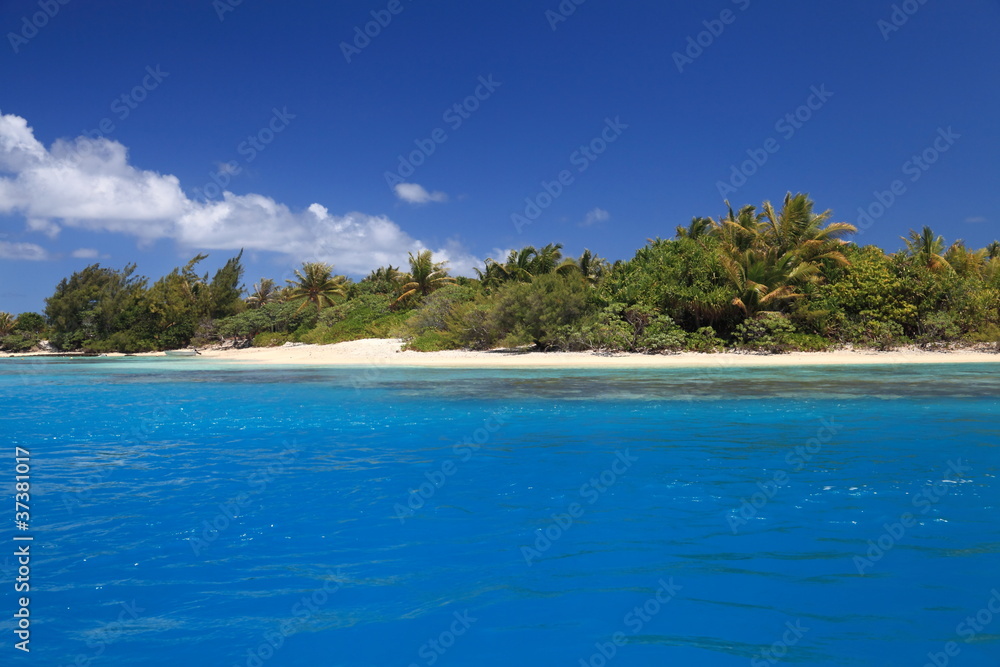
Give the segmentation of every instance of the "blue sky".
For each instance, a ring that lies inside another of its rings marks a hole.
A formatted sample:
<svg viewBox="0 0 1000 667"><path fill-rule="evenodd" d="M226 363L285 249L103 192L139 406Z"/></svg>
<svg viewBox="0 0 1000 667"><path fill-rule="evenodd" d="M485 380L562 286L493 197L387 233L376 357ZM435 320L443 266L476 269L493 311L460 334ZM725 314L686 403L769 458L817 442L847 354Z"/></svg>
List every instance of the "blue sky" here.
<svg viewBox="0 0 1000 667"><path fill-rule="evenodd" d="M909 229L930 225L940 234L979 247L998 237L1000 128L997 119L1000 5L996 0L812 3L753 0L612 3L607 0L475 3L396 0L280 3L259 1L11 0L0 9L0 311L40 310L59 279L94 262L117 267L136 261L141 274L156 278L199 252L208 252L207 271L245 247L248 284L262 276L284 279L301 261L321 259L355 278L388 261L398 266L412 249L431 248L464 275L480 260L523 245L562 242L570 255L589 248L610 259L627 258L650 237L668 237L695 215L721 215L725 195L737 205L781 200L787 190L807 192L837 219L858 224L859 208L872 212L858 241L896 250ZM400 168L400 157L421 163L411 172Z"/></svg>

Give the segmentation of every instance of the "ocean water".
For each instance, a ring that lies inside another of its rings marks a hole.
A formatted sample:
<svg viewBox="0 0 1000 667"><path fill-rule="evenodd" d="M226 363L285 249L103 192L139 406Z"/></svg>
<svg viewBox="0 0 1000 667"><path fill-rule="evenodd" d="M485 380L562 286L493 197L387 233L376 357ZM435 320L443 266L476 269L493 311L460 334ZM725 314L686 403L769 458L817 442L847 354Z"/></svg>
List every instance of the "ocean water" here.
<svg viewBox="0 0 1000 667"><path fill-rule="evenodd" d="M1000 378L997 367L968 365L596 371L250 367L183 359L0 360L0 416L5 443L0 472L8 513L0 523L0 665L426 666L733 665L1000 665ZM14 648L17 610L15 536L30 536L30 655ZM30 451L30 528L14 530L14 447Z"/></svg>

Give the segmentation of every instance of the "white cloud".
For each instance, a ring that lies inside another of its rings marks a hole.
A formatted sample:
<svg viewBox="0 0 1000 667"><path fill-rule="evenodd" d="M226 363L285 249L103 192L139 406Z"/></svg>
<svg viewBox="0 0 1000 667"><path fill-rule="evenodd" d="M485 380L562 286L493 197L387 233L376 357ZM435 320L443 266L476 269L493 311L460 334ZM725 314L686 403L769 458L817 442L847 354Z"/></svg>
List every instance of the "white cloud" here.
<svg viewBox="0 0 1000 667"><path fill-rule="evenodd" d="M0 258L14 260L42 261L49 258L47 251L40 246L30 243L17 243L4 241L0 241Z"/></svg>
<svg viewBox="0 0 1000 667"><path fill-rule="evenodd" d="M50 238L55 238L60 233L60 226L50 220L42 219L32 218L27 220L27 227L28 231L39 232L44 234Z"/></svg>
<svg viewBox="0 0 1000 667"><path fill-rule="evenodd" d="M595 208L587 213L584 219L579 225L585 227L594 225L595 224L608 221L610 218L609 212L600 208Z"/></svg>
<svg viewBox="0 0 1000 667"><path fill-rule="evenodd" d="M396 185L394 189L398 197L404 201L413 204L425 204L431 202L437 202L442 203L447 201L448 197L446 193L438 191L432 192L428 192L422 185L411 183L401 183Z"/></svg>
<svg viewBox="0 0 1000 667"><path fill-rule="evenodd" d="M326 261L334 264L338 271L360 275L386 263L405 266L408 252L428 249L388 218L355 212L337 216L318 203L298 212L264 195L224 193L219 201L195 201L186 196L177 177L130 166L125 146L105 138L94 140L82 137L72 141L58 140L47 150L37 139L22 117L0 114L0 214L23 214L31 230L53 235L61 227L130 235L142 243L168 238L189 249L271 251L285 254L295 261ZM443 260L450 260L453 272L468 273L480 261L466 252L456 243L434 251ZM445 193L427 193L420 185L406 184L396 187L402 198L410 200L445 201ZM6 244L21 246L20 254L48 255L40 247L29 244Z"/></svg>
<svg viewBox="0 0 1000 667"><path fill-rule="evenodd" d="M974 217L969 217L965 219L965 223L984 223L988 222L988 218L981 216L972 216Z"/></svg>
<svg viewBox="0 0 1000 667"><path fill-rule="evenodd" d="M75 258L86 259L94 259L99 257L99 251L95 249L89 248L81 248L74 250L70 255Z"/></svg>

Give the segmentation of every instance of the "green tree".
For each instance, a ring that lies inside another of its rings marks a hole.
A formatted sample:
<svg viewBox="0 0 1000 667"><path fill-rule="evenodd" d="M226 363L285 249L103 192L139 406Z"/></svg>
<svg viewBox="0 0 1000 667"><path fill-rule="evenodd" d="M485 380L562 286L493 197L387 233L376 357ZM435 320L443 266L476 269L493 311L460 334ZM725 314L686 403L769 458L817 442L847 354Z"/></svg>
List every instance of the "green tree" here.
<svg viewBox="0 0 1000 667"><path fill-rule="evenodd" d="M246 307L242 299L243 289L241 282L245 271L241 261L243 251L241 250L237 256L230 259L217 271L212 280L208 285L207 294L208 302L205 316L211 318L222 318L238 313Z"/></svg>
<svg viewBox="0 0 1000 667"><path fill-rule="evenodd" d="M556 269L557 272L565 274L575 274L580 276L585 283L593 286L597 284L607 271L609 266L608 261L592 253L589 249L585 249L578 259L568 258L561 263Z"/></svg>
<svg viewBox="0 0 1000 667"><path fill-rule="evenodd" d="M247 297L246 302L247 306L252 309L258 309L277 299L277 295L278 291L274 280L267 278L261 278L259 282L254 284L253 292Z"/></svg>
<svg viewBox="0 0 1000 667"><path fill-rule="evenodd" d="M393 295L397 294L405 278L405 274L401 273L398 267L394 267L391 265L380 267L370 273L360 282L370 289L371 293L380 294Z"/></svg>
<svg viewBox="0 0 1000 667"><path fill-rule="evenodd" d="M17 331L36 335L40 335L44 333L46 326L45 319L41 314L33 312L25 312L17 316L13 331Z"/></svg>
<svg viewBox="0 0 1000 667"><path fill-rule="evenodd" d="M911 230L908 237L901 237L906 246L906 253L920 264L933 271L941 271L951 267L943 255L945 248L945 242L942 236L935 236L930 226L924 226L921 232Z"/></svg>
<svg viewBox="0 0 1000 667"><path fill-rule="evenodd" d="M135 275L135 264L130 264L120 271L94 264L59 282L53 295L46 299L45 315L51 327L53 345L60 349L71 350L108 339L116 334L127 333L136 339L143 339L145 332L142 327L146 312L144 305L146 286L146 279Z"/></svg>
<svg viewBox="0 0 1000 667"><path fill-rule="evenodd" d="M318 311L335 303L335 297L344 297L347 293L346 277L333 275L333 267L329 264L317 262L308 262L303 264L302 269L295 271L296 279L287 281L290 287L287 293L288 300L299 303L299 310L304 309L309 303L314 304Z"/></svg>
<svg viewBox="0 0 1000 667"><path fill-rule="evenodd" d="M801 192L793 196L789 191L784 199L782 209L777 213L770 202L764 202L762 220L765 244L776 251L778 257L791 253L800 261L831 260L840 265L846 264L846 259L841 251L842 238L857 231L856 227L847 223L827 223L832 213L828 210L820 214L814 214L814 202Z"/></svg>
<svg viewBox="0 0 1000 667"><path fill-rule="evenodd" d="M602 282L600 292L607 302L633 306L641 306L643 310L662 313L690 331L710 325L723 332L736 324L739 311L731 304L733 296L726 280L726 267L723 261L722 240L714 236L707 236L697 240L682 238L676 241L656 239L637 251L633 258L610 268Z"/></svg>
<svg viewBox="0 0 1000 667"><path fill-rule="evenodd" d="M168 349L187 346L193 337L199 322L203 319L209 299L207 276L199 276L195 270L196 266L208 256L204 254L198 254L182 267L176 268L155 282L145 295L145 303L149 317L149 334L156 342L158 349Z"/></svg>
<svg viewBox="0 0 1000 667"><path fill-rule="evenodd" d="M735 257L726 255L722 257L729 283L734 295L732 302L748 319L763 311L778 311L785 303L803 296L797 287L813 277L820 271L814 263L797 263L794 253L786 253L777 257L775 252L763 252L748 250Z"/></svg>
<svg viewBox="0 0 1000 667"><path fill-rule="evenodd" d="M399 303L416 296L426 296L440 288L454 283L455 279L448 276L446 263L434 263L431 250L424 250L415 255L409 252L410 273L404 278L405 282L401 287L401 294L395 302Z"/></svg>
<svg viewBox="0 0 1000 667"><path fill-rule="evenodd" d="M696 240L711 233L715 222L709 217L694 217L688 227L680 226L676 227L676 234L677 238L686 238Z"/></svg>
<svg viewBox="0 0 1000 667"><path fill-rule="evenodd" d="M561 263L562 257L562 244L554 244L550 243L539 249L529 245L517 250L511 250L503 265L490 257L486 261L485 270L476 269L477 274L484 288L493 289L509 282L530 282L537 276L547 274L563 267L567 263Z"/></svg>
<svg viewBox="0 0 1000 667"><path fill-rule="evenodd" d="M587 332L594 324L598 304L593 290L577 278L551 273L538 276L530 283L513 282L505 286L494 295L463 310L461 321L450 323L450 329L462 344L478 349L489 349L500 346L532 345L542 350L563 349L583 349L588 347Z"/></svg>

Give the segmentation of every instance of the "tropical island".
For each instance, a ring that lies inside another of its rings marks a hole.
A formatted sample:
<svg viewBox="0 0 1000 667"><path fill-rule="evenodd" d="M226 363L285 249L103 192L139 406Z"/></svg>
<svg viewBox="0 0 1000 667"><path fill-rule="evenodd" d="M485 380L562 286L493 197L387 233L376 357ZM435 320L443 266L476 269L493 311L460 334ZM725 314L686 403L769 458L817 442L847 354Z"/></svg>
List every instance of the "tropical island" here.
<svg viewBox="0 0 1000 667"><path fill-rule="evenodd" d="M155 282L136 274L135 264L116 269L93 264L60 281L42 313L0 314L0 349L10 352L138 353L189 347L214 348L274 347L290 343L327 344L375 338L399 338L413 351L518 349L647 353L734 351L772 353L842 349L892 350L899 347L1000 349L1000 241L974 251L959 240L948 243L928 227L909 233L895 253L847 239L859 231L849 223L831 222L831 211L816 213L808 194L788 194L779 205L730 207L719 218L695 217L671 239L651 239L629 259L611 263L586 249L578 258L563 257L561 243L511 250L506 258L487 259L475 278L453 277L428 249L409 254L409 270L384 265L356 283L323 262L304 262L284 287L265 277L245 291L241 251L210 278L196 269L208 255L200 254Z"/></svg>

